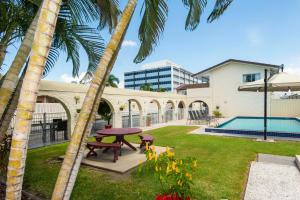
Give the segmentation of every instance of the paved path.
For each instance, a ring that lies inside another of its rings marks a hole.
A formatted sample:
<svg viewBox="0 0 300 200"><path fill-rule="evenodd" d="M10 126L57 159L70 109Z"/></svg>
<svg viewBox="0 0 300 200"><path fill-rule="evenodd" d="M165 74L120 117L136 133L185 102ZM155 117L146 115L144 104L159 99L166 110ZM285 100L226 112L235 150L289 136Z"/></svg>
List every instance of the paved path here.
<svg viewBox="0 0 300 200"><path fill-rule="evenodd" d="M298 169L292 161L294 159L291 157L283 157L263 154L259 156L258 162L253 162L252 161L244 200L300 200L300 173Z"/></svg>

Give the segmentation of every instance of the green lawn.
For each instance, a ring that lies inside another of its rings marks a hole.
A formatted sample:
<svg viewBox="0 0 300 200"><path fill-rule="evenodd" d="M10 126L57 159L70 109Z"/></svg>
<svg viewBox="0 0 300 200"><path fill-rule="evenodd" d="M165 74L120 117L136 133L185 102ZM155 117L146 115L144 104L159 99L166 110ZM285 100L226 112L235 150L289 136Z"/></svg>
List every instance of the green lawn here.
<svg viewBox="0 0 300 200"><path fill-rule="evenodd" d="M247 177L250 162L256 159L257 153L268 153L272 154L293 156L300 153L300 143L294 142L283 142L269 143L255 142L249 139L196 135L186 134L196 128L194 127L189 127L171 126L147 132L155 136L155 145L174 147L178 157L191 156L197 158L199 166L193 177L195 183L193 187L193 199L240 199L243 194ZM159 190L159 185L154 178L152 174L145 174L138 177L134 171L131 175L125 175L121 176L82 166L72 195L72 199L126 199L130 200L141 199L149 199L153 200L155 195ZM34 192L45 198L50 198L60 166L61 162L57 160L57 157L64 154L67 144L61 144L48 147L30 150L28 154L24 184L26 189ZM138 141L137 135L129 139L132 141Z"/></svg>

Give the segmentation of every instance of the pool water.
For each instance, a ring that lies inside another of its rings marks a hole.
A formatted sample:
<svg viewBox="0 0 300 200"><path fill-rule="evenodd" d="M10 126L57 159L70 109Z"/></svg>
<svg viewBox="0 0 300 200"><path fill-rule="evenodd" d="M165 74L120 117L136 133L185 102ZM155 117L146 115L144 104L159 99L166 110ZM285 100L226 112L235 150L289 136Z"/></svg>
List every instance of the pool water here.
<svg viewBox="0 0 300 200"><path fill-rule="evenodd" d="M224 123L217 127L218 128L224 129L239 130L264 131L264 118L262 117L237 117ZM299 120L295 118L281 118L272 117L268 118L267 123L268 132L283 132L296 133L300 133L300 120Z"/></svg>

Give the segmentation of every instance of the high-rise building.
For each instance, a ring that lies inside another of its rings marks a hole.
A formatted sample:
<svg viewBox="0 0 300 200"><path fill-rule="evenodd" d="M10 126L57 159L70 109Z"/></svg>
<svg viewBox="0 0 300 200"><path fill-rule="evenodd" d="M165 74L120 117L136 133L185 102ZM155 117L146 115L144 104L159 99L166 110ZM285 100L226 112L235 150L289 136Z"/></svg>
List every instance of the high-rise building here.
<svg viewBox="0 0 300 200"><path fill-rule="evenodd" d="M143 65L142 70L127 72L124 73L125 88L130 89L140 90L141 85L150 84L152 89L155 91L159 90L163 88L167 91L173 92L179 85L184 84L191 84L198 83L198 79L191 76L194 74L182 68L183 67L168 60L163 60Z"/></svg>

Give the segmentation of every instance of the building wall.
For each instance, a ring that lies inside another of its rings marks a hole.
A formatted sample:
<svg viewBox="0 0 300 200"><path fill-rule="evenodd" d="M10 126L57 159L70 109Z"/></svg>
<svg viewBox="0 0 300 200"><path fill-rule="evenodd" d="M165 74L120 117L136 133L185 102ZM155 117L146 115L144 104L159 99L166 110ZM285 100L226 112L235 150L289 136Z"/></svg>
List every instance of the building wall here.
<svg viewBox="0 0 300 200"><path fill-rule="evenodd" d="M194 98L204 99L209 106L211 111L215 110L218 105L220 110L223 115L227 117L238 116L262 116L264 109L264 98L263 93L255 92L242 92L238 91L238 87L244 84L243 79L243 74L261 73L261 77L264 77L264 67L247 64L235 63L229 63L221 67L217 68L206 74L210 79L210 85L209 89L202 88L198 89L194 89L188 90L188 96L194 96ZM268 101L270 103L270 97ZM270 108L270 104L268 103L268 104Z"/></svg>
<svg viewBox="0 0 300 200"><path fill-rule="evenodd" d="M194 78L192 77L192 73L180 68L172 66L166 66L164 67L160 67L148 69L141 70L137 71L129 72L124 73L125 88L128 89L140 90L141 86L147 83L151 84L153 90L158 90L159 88L163 88L167 90L168 91L174 91L179 85L184 84L191 84L199 82Z"/></svg>

